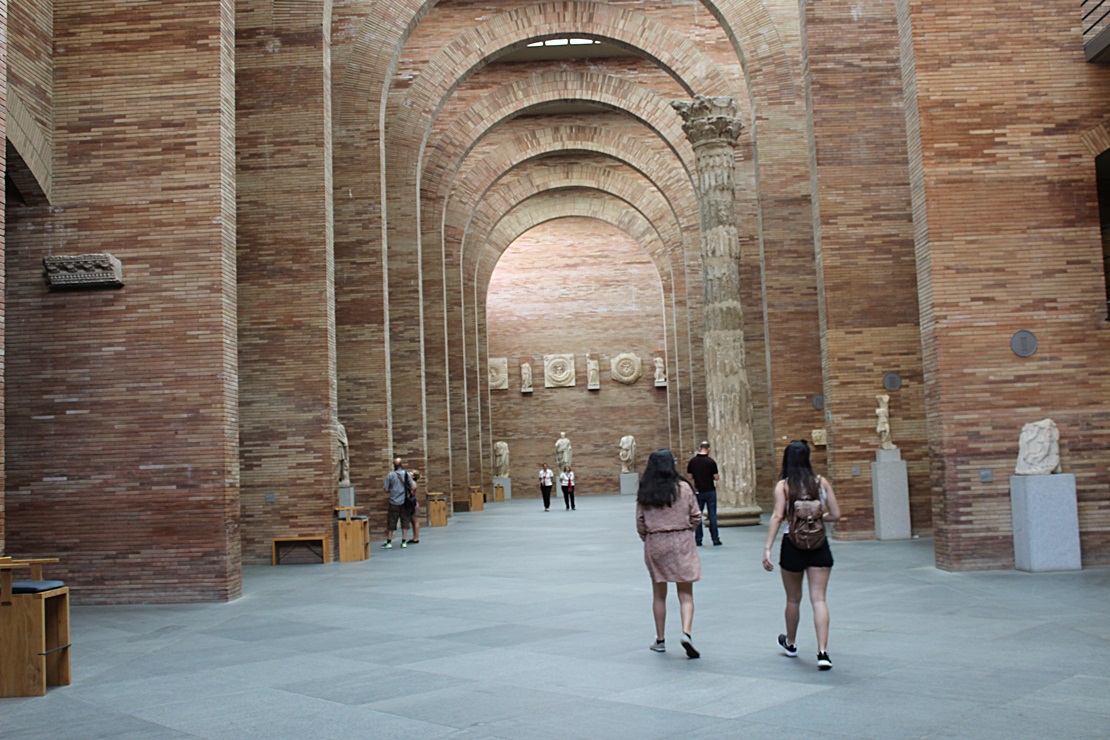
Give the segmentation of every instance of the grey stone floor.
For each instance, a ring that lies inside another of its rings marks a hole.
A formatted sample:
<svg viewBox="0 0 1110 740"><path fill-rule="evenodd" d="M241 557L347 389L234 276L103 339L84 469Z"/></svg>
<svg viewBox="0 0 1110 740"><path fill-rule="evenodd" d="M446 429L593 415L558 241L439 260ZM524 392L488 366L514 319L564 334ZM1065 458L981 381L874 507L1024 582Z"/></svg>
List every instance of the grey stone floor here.
<svg viewBox="0 0 1110 740"><path fill-rule="evenodd" d="M651 653L650 587L634 528L631 497L582 497L577 511L543 511L535 498L493 505L484 512L457 515L448 528L425 529L419 545L374 553L366 563L248 568L243 599L225 605L73 608L73 684L33 699L0 699L0 736L14 738L313 737L495 738L840 737L1078 738L1110 736L1110 567L1054 575L999 572L951 574L934 569L930 541L833 543L837 560L830 586L832 672L817 672L807 603L799 636L801 658L790 660L776 651L783 599L779 577L759 568L763 529L725 529L723 547L702 547L704 578L696 587L695 641L704 658L687 661L678 643L677 602L672 591L667 654Z"/></svg>

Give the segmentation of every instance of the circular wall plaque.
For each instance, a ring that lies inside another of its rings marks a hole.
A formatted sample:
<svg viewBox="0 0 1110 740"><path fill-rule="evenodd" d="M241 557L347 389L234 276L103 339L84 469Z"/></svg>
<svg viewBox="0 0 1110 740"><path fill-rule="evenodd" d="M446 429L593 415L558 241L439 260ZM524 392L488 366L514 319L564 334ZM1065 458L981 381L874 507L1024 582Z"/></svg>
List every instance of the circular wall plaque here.
<svg viewBox="0 0 1110 740"><path fill-rule="evenodd" d="M891 391L895 391L899 390L902 384L902 380L900 376L897 372L888 372L884 374L882 382L884 389Z"/></svg>
<svg viewBox="0 0 1110 740"><path fill-rule="evenodd" d="M1036 336L1031 332L1027 330L1019 330L1012 335L1010 345L1013 352L1020 357L1028 357L1033 355L1037 351L1038 343Z"/></svg>
<svg viewBox="0 0 1110 740"><path fill-rule="evenodd" d="M818 394L812 397L812 403L814 408L820 410L824 408L825 404L825 398L822 394Z"/></svg>

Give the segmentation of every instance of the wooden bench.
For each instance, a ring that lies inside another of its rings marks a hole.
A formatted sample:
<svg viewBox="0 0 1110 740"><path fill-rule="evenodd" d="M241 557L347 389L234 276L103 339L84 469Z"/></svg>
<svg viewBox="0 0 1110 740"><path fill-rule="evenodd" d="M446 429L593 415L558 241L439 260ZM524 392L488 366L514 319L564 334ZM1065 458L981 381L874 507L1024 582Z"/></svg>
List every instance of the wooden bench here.
<svg viewBox="0 0 1110 740"><path fill-rule="evenodd" d="M0 697L43 696L48 686L70 685L69 589L61 581L47 581L42 578L42 564L59 562L56 558L30 559L0 558ZM32 581L14 583L11 572L22 568L31 569Z"/></svg>
<svg viewBox="0 0 1110 740"><path fill-rule="evenodd" d="M293 536L272 538L272 565L277 565L281 562L282 546L302 546L321 557L321 562L325 564L331 562L331 556L330 536ZM319 549L313 547L314 543L318 545ZM291 549L287 547L285 550Z"/></svg>

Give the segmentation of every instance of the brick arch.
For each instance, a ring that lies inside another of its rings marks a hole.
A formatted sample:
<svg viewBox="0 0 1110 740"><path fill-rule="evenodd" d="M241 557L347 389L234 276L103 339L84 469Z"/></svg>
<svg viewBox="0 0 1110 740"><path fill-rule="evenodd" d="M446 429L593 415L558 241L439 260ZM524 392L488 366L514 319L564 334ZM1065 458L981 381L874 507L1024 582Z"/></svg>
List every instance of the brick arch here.
<svg viewBox="0 0 1110 740"><path fill-rule="evenodd" d="M645 190L643 180L594 164L546 165L520 173L514 182L502 180L504 186L492 191L488 202L482 202L481 207L491 216L486 227L466 236L475 244L472 259L463 263L463 273L484 262L483 255L497 240L496 236L505 220L523 204L535 197L560 191L575 191L591 196L614 197L624 202L639 215L650 230L640 242L651 258L661 276L670 311L668 318L669 336L673 337L671 353L674 357L673 375L683 379L672 399L672 418L676 420L679 433L694 426L695 419L691 415L701 404L700 394L692 395L693 385L688 381L702 371L702 355L692 346L692 336L700 336L702 324L700 283L694 291L688 289L689 281L682 249L683 235L661 193Z"/></svg>
<svg viewBox="0 0 1110 740"><path fill-rule="evenodd" d="M381 126L387 87L404 46L414 29L437 4L439 0L367 0L348 11L353 15L363 15L364 19L338 76L342 78L337 99L337 121L342 128L370 126L376 130ZM799 84L781 35L762 0L702 0L703 6L718 20L741 64L753 102L752 110L758 109L753 101L778 102L792 102L799 97Z"/></svg>
<svg viewBox="0 0 1110 740"><path fill-rule="evenodd" d="M566 189L578 189L602 192L620 198L636 211L651 225L658 240L659 252L648 252L661 274L669 272L674 280L675 266L674 253L682 249L682 233L663 195L640 179L595 164L575 163L553 164L529 168L518 168L509 176L501 178L498 183L475 208L477 217L471 222L475 225L464 235L461 265L464 271L483 260L483 250L488 248L489 240L500 224L519 204L543 192ZM680 259L678 273L683 264Z"/></svg>
<svg viewBox="0 0 1110 740"><path fill-rule="evenodd" d="M647 249L659 249L658 245L649 246L656 238L653 226L640 214L627 206L626 202L609 194L571 189L539 194L520 203L511 214L506 214L488 240L489 247L482 250L486 257L477 265L466 291L469 302L468 323L473 328L468 344L477 356L468 358L467 391L480 409L477 428L468 429L469 436L478 433L477 446L480 451L483 436L490 434L489 392L486 383L486 356L477 349L486 346L485 303L489 279L501 254L519 236L535 226L563 217L593 218L619 228ZM666 289L667 280L661 275L664 286L664 311L667 335L668 373L674 373L677 380L680 369L677 364L679 355L673 330L673 300ZM685 389L677 381L670 402L679 408L677 415L672 413L672 419L680 419L691 412L680 405ZM683 428L681 432L672 428L672 434L681 434L681 438L689 437L687 444L692 444L697 430ZM685 366L681 371L683 377L689 377Z"/></svg>
<svg viewBox="0 0 1110 740"><path fill-rule="evenodd" d="M595 73L562 71L533 75L502 87L457 117L437 145L437 168L445 175L456 168L447 163L462 159L478 137L491 130L491 121L503 121L532 105L569 98L583 98L631 113L646 125L669 152L672 162L684 162L685 167L676 167L687 180L693 168L692 151L681 130L681 121L663 98L647 88L614 76ZM392 332L398 338L413 337L408 355L415 362L429 362L438 367L441 355L447 355L446 295L454 295L455 277L443 260L442 199L419 198L420 230L413 234L410 223L391 218L387 231L390 273L404 275L402 281L436 285L437 290L425 291L417 297L417 303L404 304L401 308L407 319L390 324L412 323L422 314L425 318L424 324ZM434 376L424 381L419 391L429 409L430 421L426 428L447 424L447 416L440 410L449 406L451 380ZM406 184L400 187L391 181L388 201L392 207L404 208L404 200L399 194L410 193L410 201L418 198L415 183L405 178L414 173L412 168L406 168L399 178ZM417 392L414 387L406 391L411 396ZM420 344L418 354L415 342L418 336ZM441 283L449 287L443 290L437 288Z"/></svg>
<svg viewBox="0 0 1110 740"><path fill-rule="evenodd" d="M701 284L700 277L699 225L696 198L686 177L674 175L679 168L665 166L658 155L666 151L656 138L659 151L645 150L642 141L607 129L600 131L591 127L574 125L556 129L545 129L529 131L505 142L480 160L469 159L475 169L468 205L460 208L455 197L448 202L453 211L443 232L445 256L448 266L446 295L459 298L446 303L446 326L452 327L442 351L448 368L450 391L447 401L451 419L467 419L470 425L477 424L474 407L465 403L467 373L472 377L477 368L470 364L474 354L471 344L460 338L474 322L465 318L474 308L462 306L464 294L469 300L470 292L463 289L459 261L463 237L472 233L469 222L486 193L506 175L540 162L542 156L575 149L610 157L641 177L647 172L672 180L675 187L687 189L684 213L675 212L673 199L660 193L667 213L648 216L658 223L661 216L675 223L680 238L686 241L684 259L674 266L680 273L681 303L685 306L687 319L681 323L680 344L693 359L695 373L700 371L701 345L691 346L689 321L700 327ZM683 408L675 408L673 418L679 420L680 432L696 428L696 410L704 407L704 389L691 384ZM460 479L466 474L462 464L468 457L465 435L452 433L454 476ZM524 153L514 141L536 147L538 154L518 161ZM437 358L441 348L433 346L430 350ZM500 217L499 209L493 209L494 217ZM647 182L655 184L649 176Z"/></svg>

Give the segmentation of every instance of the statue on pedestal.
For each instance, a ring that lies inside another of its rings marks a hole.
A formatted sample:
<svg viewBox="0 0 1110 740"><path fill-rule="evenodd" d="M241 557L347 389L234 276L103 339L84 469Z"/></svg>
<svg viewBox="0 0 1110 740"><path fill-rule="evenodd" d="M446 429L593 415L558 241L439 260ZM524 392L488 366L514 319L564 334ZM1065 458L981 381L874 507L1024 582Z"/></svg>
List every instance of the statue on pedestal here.
<svg viewBox="0 0 1110 740"><path fill-rule="evenodd" d="M599 370L599 360L587 357L586 363L587 369L587 389L592 390L600 389Z"/></svg>
<svg viewBox="0 0 1110 740"><path fill-rule="evenodd" d="M343 424L337 422L338 467L338 487L351 487L349 471L349 447L347 433Z"/></svg>
<svg viewBox="0 0 1110 740"><path fill-rule="evenodd" d="M654 357L654 364L655 369L654 378L654 383L655 387L665 387L667 384L667 380L664 359L661 357Z"/></svg>
<svg viewBox="0 0 1110 740"><path fill-rule="evenodd" d="M890 397L886 394L879 394L875 397L879 405L875 412L877 416L876 432L880 435L880 449L885 450L889 450L898 449L892 440L889 419L889 405Z"/></svg>
<svg viewBox="0 0 1110 740"><path fill-rule="evenodd" d="M564 432L560 432L560 438L555 442L556 454L556 470L562 471L564 467L572 466L572 450L571 441L566 437Z"/></svg>
<svg viewBox="0 0 1110 740"><path fill-rule="evenodd" d="M521 393L533 392L532 377L532 368L530 363L523 363L521 366Z"/></svg>
<svg viewBox="0 0 1110 740"><path fill-rule="evenodd" d="M1019 451L1015 471L1016 475L1041 475L1062 472L1059 451L1059 431L1053 420L1047 418L1040 421L1024 424L1019 440Z"/></svg>
<svg viewBox="0 0 1110 740"><path fill-rule="evenodd" d="M510 462L509 447L507 443L503 441L497 441L494 446L494 477L503 478L508 478L510 475Z"/></svg>
<svg viewBox="0 0 1110 740"><path fill-rule="evenodd" d="M620 451L621 473L633 473L637 472L636 465L636 443L634 435L624 435L620 441Z"/></svg>

